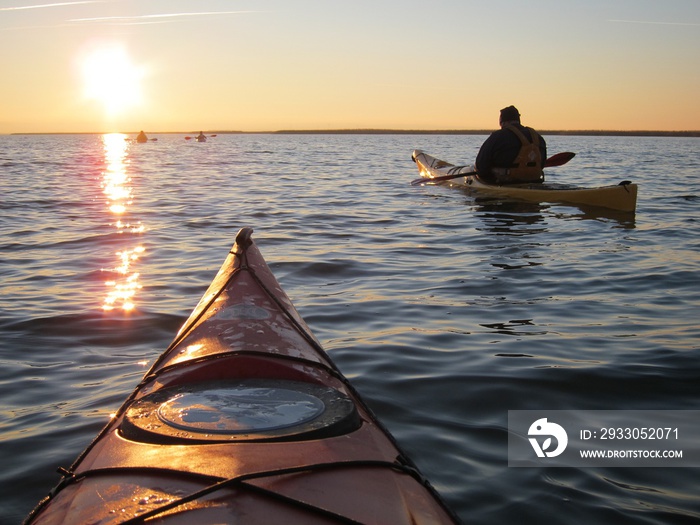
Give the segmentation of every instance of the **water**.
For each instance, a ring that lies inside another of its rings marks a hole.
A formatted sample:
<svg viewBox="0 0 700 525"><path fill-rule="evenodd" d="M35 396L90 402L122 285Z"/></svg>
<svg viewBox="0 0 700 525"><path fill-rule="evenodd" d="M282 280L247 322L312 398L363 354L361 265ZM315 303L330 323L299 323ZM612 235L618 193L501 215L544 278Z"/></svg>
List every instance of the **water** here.
<svg viewBox="0 0 700 525"><path fill-rule="evenodd" d="M471 163L484 137L441 135L220 135L203 144L186 141L182 135L162 135L147 144L126 143L121 136L0 136L0 454L2 458L0 523L18 523L57 481L56 467L71 465L170 341L215 274L241 226L254 226L256 241L278 279L331 356L451 506L468 523L631 523L660 524L697 522L700 518L700 472L693 468L508 468L507 463L507 411L522 409L699 409L700 220L700 139L548 136L549 152L577 151L570 164L549 170L548 178L593 186L629 179L641 184L636 215L573 207L479 200L451 188L408 185L418 174L409 154L416 147L452 162Z"/></svg>

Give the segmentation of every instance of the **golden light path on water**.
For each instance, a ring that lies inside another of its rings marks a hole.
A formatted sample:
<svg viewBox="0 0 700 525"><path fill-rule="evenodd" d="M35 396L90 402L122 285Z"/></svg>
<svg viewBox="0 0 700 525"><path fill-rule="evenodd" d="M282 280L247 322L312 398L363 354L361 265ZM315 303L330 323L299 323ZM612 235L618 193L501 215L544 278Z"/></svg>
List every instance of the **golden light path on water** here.
<svg viewBox="0 0 700 525"><path fill-rule="evenodd" d="M108 311L118 308L127 312L134 309L136 294L142 287L139 281L139 274L133 267L145 250L143 246L138 242L140 234L145 230L141 222L131 223L127 218L128 207L132 204L133 192L132 181L127 171L129 146L126 135L114 133L103 135L103 140L105 156L105 168L102 179L102 189L106 197L107 208L114 221L112 224L120 235L134 235L133 244L116 252L116 267L101 270L112 273L114 277L104 282L108 290L102 305L103 310Z"/></svg>

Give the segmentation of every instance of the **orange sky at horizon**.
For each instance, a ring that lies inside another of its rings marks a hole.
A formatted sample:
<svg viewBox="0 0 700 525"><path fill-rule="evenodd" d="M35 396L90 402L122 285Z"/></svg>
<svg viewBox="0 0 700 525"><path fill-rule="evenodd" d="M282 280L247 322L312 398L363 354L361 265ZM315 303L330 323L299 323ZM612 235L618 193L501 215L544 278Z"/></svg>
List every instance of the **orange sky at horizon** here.
<svg viewBox="0 0 700 525"><path fill-rule="evenodd" d="M600 0L561 2L541 0L526 5L515 0L467 3L447 0L430 6L413 1L362 0L352 4L302 0L292 4L278 0L241 0L234 5L220 0L135 2L123 0L93 0L39 3L26 0L0 1L0 38L6 51L0 59L5 82L0 83L0 133L149 131L168 132L210 130L256 131L350 129L444 130L495 129L500 108L514 103L520 110L524 124L545 130L614 130L695 131L700 129L700 68L696 66L700 42L700 2L689 0L604 2Z"/></svg>

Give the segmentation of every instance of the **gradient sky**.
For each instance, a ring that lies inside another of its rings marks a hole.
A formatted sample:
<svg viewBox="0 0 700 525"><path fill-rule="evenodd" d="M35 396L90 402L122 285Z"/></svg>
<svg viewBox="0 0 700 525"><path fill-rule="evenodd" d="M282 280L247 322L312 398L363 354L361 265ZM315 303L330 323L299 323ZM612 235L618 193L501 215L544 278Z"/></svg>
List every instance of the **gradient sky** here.
<svg viewBox="0 0 700 525"><path fill-rule="evenodd" d="M351 0L96 0L92 1L0 0L0 133L31 132L185 131L212 130L273 131L287 129L494 129L500 108L512 104L519 108L525 124L545 130L700 130L700 0Z"/></svg>

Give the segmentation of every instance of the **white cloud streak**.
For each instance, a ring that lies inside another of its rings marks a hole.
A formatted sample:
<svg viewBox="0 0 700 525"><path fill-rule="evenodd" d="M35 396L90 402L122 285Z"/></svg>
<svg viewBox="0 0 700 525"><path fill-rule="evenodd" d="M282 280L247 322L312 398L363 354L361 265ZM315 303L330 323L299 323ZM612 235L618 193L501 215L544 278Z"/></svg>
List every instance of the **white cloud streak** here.
<svg viewBox="0 0 700 525"><path fill-rule="evenodd" d="M145 21L163 19L183 17L214 16L221 15L229 15L255 13L255 11L216 11L214 12L194 12L176 13L154 14L145 15L125 16L96 17L71 19L67 22L81 23L90 22L98 22L135 23Z"/></svg>
<svg viewBox="0 0 700 525"><path fill-rule="evenodd" d="M34 5L28 6L6 7L0 8L0 11L15 11L24 10L39 9L59 7L72 6L77 5L90 4L103 3L105 0L85 0L83 1L65 2L46 4Z"/></svg>
<svg viewBox="0 0 700 525"><path fill-rule="evenodd" d="M619 23L635 24L654 25L682 26L692 26L696 27L700 26L700 23L673 22L646 21L636 20L611 19L606 22Z"/></svg>

